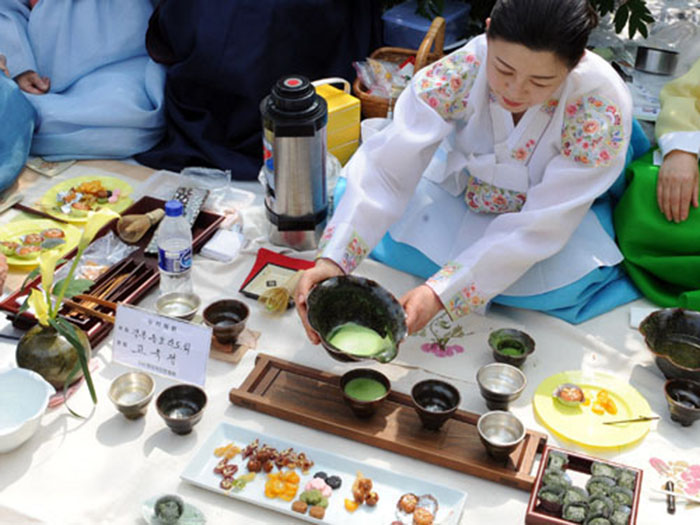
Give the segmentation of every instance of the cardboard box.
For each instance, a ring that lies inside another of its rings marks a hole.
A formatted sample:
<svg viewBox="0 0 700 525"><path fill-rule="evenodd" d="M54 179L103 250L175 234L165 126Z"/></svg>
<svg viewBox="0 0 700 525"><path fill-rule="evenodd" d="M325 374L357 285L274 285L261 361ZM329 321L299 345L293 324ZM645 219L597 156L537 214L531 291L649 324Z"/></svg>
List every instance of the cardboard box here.
<svg viewBox="0 0 700 525"><path fill-rule="evenodd" d="M328 151L334 154L343 165L347 162L359 145L360 131L360 100L347 92L328 84L316 86L317 93L325 99L328 105L327 145ZM349 83L347 86L349 91Z"/></svg>

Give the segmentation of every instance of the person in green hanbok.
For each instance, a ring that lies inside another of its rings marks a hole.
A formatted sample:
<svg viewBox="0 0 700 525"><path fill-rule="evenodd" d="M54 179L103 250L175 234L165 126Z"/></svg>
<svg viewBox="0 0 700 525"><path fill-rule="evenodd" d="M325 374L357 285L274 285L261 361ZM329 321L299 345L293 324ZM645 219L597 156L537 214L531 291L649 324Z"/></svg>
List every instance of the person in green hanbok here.
<svg viewBox="0 0 700 525"><path fill-rule="evenodd" d="M700 311L700 210L698 206L698 155L700 151L700 59L686 74L667 84L661 92L661 110L655 129L663 160L661 167L654 165L652 152L630 165L628 172L629 185L615 211L615 227L620 248L625 258L624 265L629 275L645 296L656 304L666 307L678 306Z"/></svg>

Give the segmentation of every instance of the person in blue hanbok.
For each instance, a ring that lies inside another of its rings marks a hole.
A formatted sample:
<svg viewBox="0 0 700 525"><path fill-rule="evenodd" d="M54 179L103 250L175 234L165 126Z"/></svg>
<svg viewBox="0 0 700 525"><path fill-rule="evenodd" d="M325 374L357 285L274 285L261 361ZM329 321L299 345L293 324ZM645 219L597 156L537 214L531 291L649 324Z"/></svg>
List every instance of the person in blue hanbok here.
<svg viewBox="0 0 700 525"><path fill-rule="evenodd" d="M30 153L52 160L79 158L123 158L147 150L159 141L164 131L163 94L165 77L163 68L149 58L145 48L145 36L148 20L154 6L149 0L0 0L0 52L7 57L6 67L36 111L36 127Z"/></svg>

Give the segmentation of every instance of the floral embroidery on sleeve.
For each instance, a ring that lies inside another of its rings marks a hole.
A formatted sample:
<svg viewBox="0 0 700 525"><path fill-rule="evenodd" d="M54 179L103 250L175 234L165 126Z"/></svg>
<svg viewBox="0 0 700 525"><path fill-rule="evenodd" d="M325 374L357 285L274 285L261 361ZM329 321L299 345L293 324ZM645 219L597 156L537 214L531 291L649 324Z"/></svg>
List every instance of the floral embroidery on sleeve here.
<svg viewBox="0 0 700 525"><path fill-rule="evenodd" d="M348 274L352 272L367 255L369 252L369 247L354 230L352 236L346 247L341 259L340 264L344 271Z"/></svg>
<svg viewBox="0 0 700 525"><path fill-rule="evenodd" d="M320 258L329 242L332 237L335 230L335 226L328 226L324 231L319 241L318 249L316 254L316 258Z"/></svg>
<svg viewBox="0 0 700 525"><path fill-rule="evenodd" d="M439 282L443 281L449 278L458 270L463 266L461 264L453 261L447 263L434 275L427 280L427 284L435 284Z"/></svg>
<svg viewBox="0 0 700 525"><path fill-rule="evenodd" d="M455 319L463 316L486 304L487 300L478 290L474 283L470 283L468 286L464 287L448 301L445 307L452 319Z"/></svg>
<svg viewBox="0 0 700 525"><path fill-rule="evenodd" d="M570 158L576 162L593 167L608 166L619 153L624 139L624 133L620 111L614 104L599 96L588 95L566 105L562 133L562 152L564 156Z"/></svg>
<svg viewBox="0 0 700 525"><path fill-rule="evenodd" d="M417 95L446 120L459 119L466 109L470 91L479 70L481 63L475 54L467 51L458 51L419 71L414 78L413 83Z"/></svg>

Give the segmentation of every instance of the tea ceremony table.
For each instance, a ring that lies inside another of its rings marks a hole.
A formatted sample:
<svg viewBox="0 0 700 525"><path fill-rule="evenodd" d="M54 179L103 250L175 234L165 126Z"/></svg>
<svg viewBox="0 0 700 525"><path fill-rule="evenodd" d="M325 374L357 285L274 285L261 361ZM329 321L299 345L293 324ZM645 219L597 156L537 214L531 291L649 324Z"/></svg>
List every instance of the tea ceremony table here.
<svg viewBox="0 0 700 525"><path fill-rule="evenodd" d="M35 435L20 447L0 456L0 524L28 523L67 524L142 524L141 507L144 500L173 492L202 511L210 524L289 524L300 520L199 488L179 479L184 468L221 421L345 456L358 462L465 491L467 499L460 523L523 524L529 493L279 419L229 403L229 389L239 386L252 369L258 352L340 375L351 367L331 359L320 346L311 345L294 310L277 317L266 315L259 304L237 292L261 247L311 260L313 253L301 254L267 244L262 199L257 183L233 183L237 187L256 193L255 201L241 212L248 244L231 264L195 256L193 266L194 287L204 306L223 297L242 299L252 309L247 328L261 333L255 349L248 350L237 364L209 358L205 385L208 401L201 421L189 435L177 436L166 427L152 400L145 417L131 422L118 413L106 394L112 380L130 368L112 361L112 335L96 348L94 378L99 403L93 408L85 384L68 400L72 408L88 418L76 418L63 406L47 410ZM487 410L474 379L478 368L493 361L487 342L489 331L508 326L526 331L536 341L536 349L522 368L528 379L525 391L510 409L529 429L548 434L548 444L597 456L645 470L637 524L687 524L700 522L700 507L691 508L679 499L674 517L666 513L665 497L651 492L665 481L650 465L651 458L700 466L700 424L685 428L671 421L663 394L664 379L638 330L630 325L630 308L654 308L650 302L640 300L576 326L537 312L494 306L486 316L469 316L459 321L465 334L449 342L464 349L441 357L420 347L431 342L430 335L408 337L402 344L397 359L386 365L370 364L390 377L393 389L409 394L412 384L426 378L444 378L461 390L461 409L481 414ZM568 369L611 373L637 390L649 403L652 413L660 416L643 440L617 451L595 451L555 437L535 416L532 405L533 392L545 378ZM29 206L56 182L87 173L107 174L126 179L136 188L154 174L150 169L123 162L80 162L52 180L26 171L13 191L22 191ZM398 297L421 281L368 259L355 272L380 283ZM16 366L14 355L18 335L4 315L0 321L0 370ZM2 292L8 294L19 286L25 274L12 272ZM138 306L152 310L158 292L154 289ZM175 381L154 375L157 394ZM18 212L11 210L0 216L0 223L11 221Z"/></svg>

